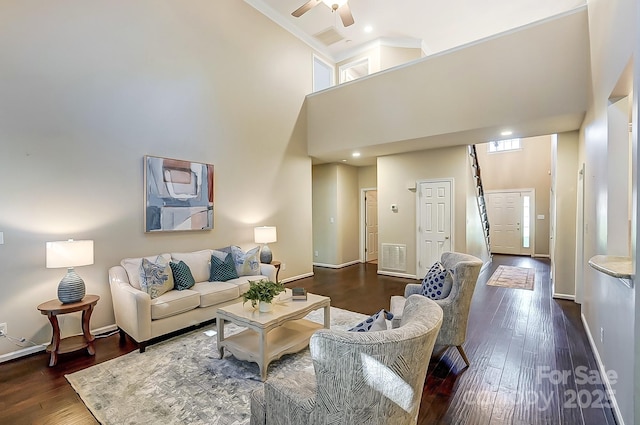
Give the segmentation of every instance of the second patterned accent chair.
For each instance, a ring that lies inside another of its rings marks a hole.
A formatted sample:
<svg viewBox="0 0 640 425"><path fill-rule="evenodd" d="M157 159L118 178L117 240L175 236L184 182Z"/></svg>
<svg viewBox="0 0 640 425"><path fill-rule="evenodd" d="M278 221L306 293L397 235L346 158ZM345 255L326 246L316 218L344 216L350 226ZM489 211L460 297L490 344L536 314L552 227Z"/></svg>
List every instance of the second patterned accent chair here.
<svg viewBox="0 0 640 425"><path fill-rule="evenodd" d="M353 332L324 329L313 333L310 342L310 351L314 366L315 374L302 371L285 378L268 378L263 387L251 394L251 425L359 424L378 425L403 425L416 424L428 364L443 318L442 310L434 301L419 295L408 297L399 326L394 329L366 332Z"/></svg>
<svg viewBox="0 0 640 425"><path fill-rule="evenodd" d="M455 346L468 367L470 363L462 346L466 339L467 325L471 302L479 274L483 264L482 260L474 256L462 253L452 252L444 252L441 256L441 262L447 270L451 270L453 281L451 291L446 298L434 301L444 310L444 322L435 345L439 347ZM407 284L404 296L391 296L390 310L394 315L393 326L399 326L403 313L405 302L413 294L421 294L421 284Z"/></svg>

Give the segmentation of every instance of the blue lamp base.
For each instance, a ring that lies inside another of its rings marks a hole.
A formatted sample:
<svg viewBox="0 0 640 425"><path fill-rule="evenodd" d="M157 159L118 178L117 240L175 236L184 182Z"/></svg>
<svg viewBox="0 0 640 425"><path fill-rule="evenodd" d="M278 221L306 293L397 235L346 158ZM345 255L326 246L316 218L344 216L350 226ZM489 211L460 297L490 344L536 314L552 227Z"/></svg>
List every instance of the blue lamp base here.
<svg viewBox="0 0 640 425"><path fill-rule="evenodd" d="M260 254L260 261L261 263L270 264L272 260L272 252L266 243L262 248Z"/></svg>
<svg viewBox="0 0 640 425"><path fill-rule="evenodd" d="M72 303L81 301L85 295L85 284L81 277L77 274L73 268L69 268L66 275L64 277L60 282L58 286L58 299L64 304Z"/></svg>

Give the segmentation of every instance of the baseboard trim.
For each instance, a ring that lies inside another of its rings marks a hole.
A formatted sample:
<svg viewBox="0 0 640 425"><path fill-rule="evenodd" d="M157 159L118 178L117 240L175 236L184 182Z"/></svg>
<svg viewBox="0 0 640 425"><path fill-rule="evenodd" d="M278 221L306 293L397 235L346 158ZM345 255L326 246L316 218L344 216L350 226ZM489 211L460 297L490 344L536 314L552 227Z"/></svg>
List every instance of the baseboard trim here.
<svg viewBox="0 0 640 425"><path fill-rule="evenodd" d="M113 324L92 330L91 333L95 336L97 336L110 333L115 331L119 329L118 328L116 324Z"/></svg>
<svg viewBox="0 0 640 425"><path fill-rule="evenodd" d="M309 272L304 274L291 277L281 280L282 281L280 282L285 284L294 281L314 276L314 274L313 272Z"/></svg>
<svg viewBox="0 0 640 425"><path fill-rule="evenodd" d="M40 352L45 351L49 344L45 343L23 348L15 351L0 355L0 363L2 363L13 360L28 356ZM100 328L92 329L91 334L97 337L101 335L110 333L115 331L118 329L116 324L112 324Z"/></svg>
<svg viewBox="0 0 640 425"><path fill-rule="evenodd" d="M619 406L617 402L616 394L613 389L610 382L604 365L597 349L596 345L584 314L581 313L581 319L590 345L594 354L600 375L601 380L602 380L611 399L614 414L617 425L625 425Z"/></svg>
<svg viewBox="0 0 640 425"><path fill-rule="evenodd" d="M13 360L33 354L45 351L48 344L39 345L28 347L15 351L1 355L0 356L0 364L9 361Z"/></svg>
<svg viewBox="0 0 640 425"><path fill-rule="evenodd" d="M545 258L550 259L550 255L546 254L532 254L531 257L534 258Z"/></svg>
<svg viewBox="0 0 640 425"><path fill-rule="evenodd" d="M575 301L575 295L565 294L554 293L553 296L553 298L557 299L561 299Z"/></svg>
<svg viewBox="0 0 640 425"><path fill-rule="evenodd" d="M355 260L349 262L337 265L333 264L319 263L314 262L312 266L320 267L338 269L346 267L352 265L361 263L361 261L359 260Z"/></svg>
<svg viewBox="0 0 640 425"><path fill-rule="evenodd" d="M405 278L414 279L419 279L414 275L410 275L412 274L394 272L382 270L378 270L376 274L388 276Z"/></svg>

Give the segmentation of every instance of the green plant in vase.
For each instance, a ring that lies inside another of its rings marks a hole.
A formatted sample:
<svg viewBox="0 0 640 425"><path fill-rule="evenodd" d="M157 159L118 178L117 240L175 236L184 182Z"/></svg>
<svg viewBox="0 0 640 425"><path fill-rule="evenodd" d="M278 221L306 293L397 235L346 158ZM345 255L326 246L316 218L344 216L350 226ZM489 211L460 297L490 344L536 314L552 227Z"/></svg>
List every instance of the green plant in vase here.
<svg viewBox="0 0 640 425"><path fill-rule="evenodd" d="M250 286L247 292L243 294L244 303L251 300L251 305L255 308L256 304L259 304L260 312L266 312L271 310L271 304L274 297L280 293L285 291L285 286L281 283L274 282L266 279L258 281L249 281Z"/></svg>

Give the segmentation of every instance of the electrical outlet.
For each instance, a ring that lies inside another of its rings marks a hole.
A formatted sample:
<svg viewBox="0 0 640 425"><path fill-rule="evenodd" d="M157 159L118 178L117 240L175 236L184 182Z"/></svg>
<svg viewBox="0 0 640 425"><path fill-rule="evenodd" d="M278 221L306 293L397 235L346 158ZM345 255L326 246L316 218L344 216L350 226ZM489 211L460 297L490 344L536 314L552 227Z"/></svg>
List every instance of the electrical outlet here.
<svg viewBox="0 0 640 425"><path fill-rule="evenodd" d="M7 336L7 323L0 323L0 336Z"/></svg>
<svg viewBox="0 0 640 425"><path fill-rule="evenodd" d="M286 263L282 263L281 267L283 271L286 270Z"/></svg>
<svg viewBox="0 0 640 425"><path fill-rule="evenodd" d="M604 329L602 326L600 329L600 342L603 343L604 337Z"/></svg>
<svg viewBox="0 0 640 425"><path fill-rule="evenodd" d="M317 251L315 251L314 254L315 257L318 257L319 256L319 252Z"/></svg>

